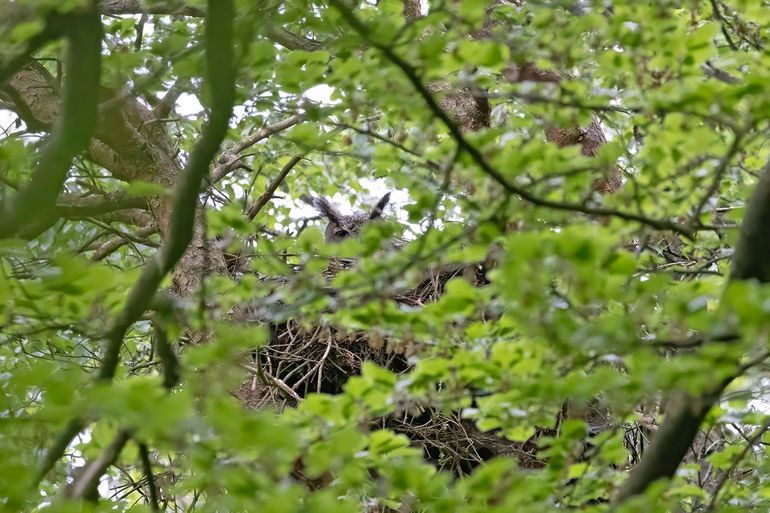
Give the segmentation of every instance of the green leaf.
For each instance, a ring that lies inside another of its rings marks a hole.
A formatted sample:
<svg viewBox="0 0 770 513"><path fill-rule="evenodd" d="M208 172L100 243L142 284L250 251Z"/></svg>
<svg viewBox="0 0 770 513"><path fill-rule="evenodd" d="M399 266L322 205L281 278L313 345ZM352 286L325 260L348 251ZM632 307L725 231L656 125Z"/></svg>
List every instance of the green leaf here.
<svg viewBox="0 0 770 513"><path fill-rule="evenodd" d="M170 193L169 189L159 184L138 180L134 180L127 185L125 189L130 196L138 197L157 196L164 196Z"/></svg>

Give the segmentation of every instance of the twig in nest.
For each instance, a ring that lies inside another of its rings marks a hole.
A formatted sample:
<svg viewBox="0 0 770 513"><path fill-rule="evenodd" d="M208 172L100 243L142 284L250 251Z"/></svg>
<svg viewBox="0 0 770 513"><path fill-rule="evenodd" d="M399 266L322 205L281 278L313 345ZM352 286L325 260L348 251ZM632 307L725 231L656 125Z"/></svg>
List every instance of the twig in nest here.
<svg viewBox="0 0 770 513"><path fill-rule="evenodd" d="M282 380L270 374L262 372L262 370L247 363L244 368L257 374L277 387L298 403L302 403L302 398L290 387Z"/></svg>

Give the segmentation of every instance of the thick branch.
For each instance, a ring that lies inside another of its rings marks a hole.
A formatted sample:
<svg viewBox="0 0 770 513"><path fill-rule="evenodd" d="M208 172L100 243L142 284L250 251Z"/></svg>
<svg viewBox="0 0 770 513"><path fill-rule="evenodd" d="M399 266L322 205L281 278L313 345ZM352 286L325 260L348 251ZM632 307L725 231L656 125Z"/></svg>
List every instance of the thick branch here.
<svg viewBox="0 0 770 513"><path fill-rule="evenodd" d="M705 76L716 79L725 83L730 84L738 84L741 80L723 69L715 67L711 62L707 61L701 66L702 72L703 70Z"/></svg>
<svg viewBox="0 0 770 513"><path fill-rule="evenodd" d="M156 2L147 2L143 0L102 0L100 3L100 9L103 14L118 15L143 14L153 14L182 15L198 17L202 17L206 14L204 10L196 7L181 5L177 2L173 2L175 5L160 4Z"/></svg>
<svg viewBox="0 0 770 513"><path fill-rule="evenodd" d="M106 345L99 377L110 381L114 376L124 335L129 328L144 312L150 305L163 278L181 257L193 236L195 217L201 183L226 133L234 99L233 21L234 17L233 0L210 0L206 23L206 67L212 99L211 114L200 139L193 150L176 191L168 236L163 247L146 266L130 293L126 304L108 332L106 338ZM60 437L57 443L47 454L41 469L42 477L58 459L82 426L81 420L73 419Z"/></svg>
<svg viewBox="0 0 770 513"><path fill-rule="evenodd" d="M412 21L417 19L422 16L421 9L420 0L403 0L403 12L404 16L407 21Z"/></svg>
<svg viewBox="0 0 770 513"><path fill-rule="evenodd" d="M120 210L132 208L146 208L147 204L146 200L142 197L132 196L122 192L110 193L102 196L94 195L84 197L73 194L65 194L60 197L56 204L56 209L60 217L74 219L72 218L92 217Z"/></svg>
<svg viewBox="0 0 770 513"><path fill-rule="evenodd" d="M206 59L208 80L212 94L212 108L210 117L203 131L203 135L193 150L176 193L171 219L170 232L162 248L144 269L129 296L127 303L107 335L107 343L99 377L111 380L117 367L120 348L126 331L143 313L151 303L161 281L181 257L192 238L201 182L208 173L209 166L226 134L234 100L234 72L232 43L234 10L232 0L209 0L206 22Z"/></svg>
<svg viewBox="0 0 770 513"><path fill-rule="evenodd" d="M42 480L53 467L72 441L80 432L85 426L84 420L77 418L70 420L49 449L45 453L38 465L38 470L34 482L36 484Z"/></svg>
<svg viewBox="0 0 770 513"><path fill-rule="evenodd" d="M202 17L206 14L204 9L175 3L173 5L154 3L148 7L143 0L102 0L101 5L101 12L105 14L119 15L142 14L169 15L181 15L195 17ZM267 38L290 50L300 50L311 51L318 50L324 47L322 43L291 32L281 27L275 26L268 21L262 31Z"/></svg>
<svg viewBox="0 0 770 513"><path fill-rule="evenodd" d="M319 41L313 40L291 32L281 27L274 26L269 23L261 30L264 36L287 49L294 50L315 51L323 48L323 43Z"/></svg>
<svg viewBox="0 0 770 513"><path fill-rule="evenodd" d="M141 208L146 208L147 204L143 198L130 196L123 193L116 193L103 196L91 196L83 197L73 194L64 194L59 197L53 210L46 217L37 219L35 224L27 224L16 234L23 239L33 239L55 224L60 218L71 219L100 216L126 209Z"/></svg>
<svg viewBox="0 0 770 513"><path fill-rule="evenodd" d="M391 48L372 39L370 35L372 33L348 8L341 0L330 0L331 4L340 11L343 17L359 34L367 42L382 52L388 60L401 70L430 109L445 125L461 150L466 152L483 171L507 191L536 206L603 217L614 217L643 224L660 230L670 230L688 237L692 235L688 227L666 220L652 218L634 213L604 208L591 207L581 204L554 201L538 197L529 191L509 182L501 172L490 164L479 150L466 139L457 125L438 104L413 67L396 54Z"/></svg>
<svg viewBox="0 0 770 513"><path fill-rule="evenodd" d="M635 495L643 493L651 483L659 479L672 477L694 440L705 417L713 405L717 403L722 393L733 379L728 379L697 397L685 398L682 402L671 407L660 430L638 464L633 470L614 502L620 503ZM733 259L731 277L731 281L756 280L761 283L770 283L770 199L770 161L764 169L747 207Z"/></svg>
<svg viewBox="0 0 770 513"><path fill-rule="evenodd" d="M731 278L735 280L748 280L753 279L763 283L770 283L770 162L768 162L763 170L759 181L748 203L732 263Z"/></svg>
<svg viewBox="0 0 770 513"><path fill-rule="evenodd" d="M82 13L72 15L68 21L68 55L64 79L64 96L62 114L46 147L40 156L39 163L29 183L18 193L10 204L2 205L3 217L0 221L0 238L12 236L24 228L47 218L55 209L55 201L61 191L73 158L86 147L96 124L96 105L99 89L102 25L95 6Z"/></svg>

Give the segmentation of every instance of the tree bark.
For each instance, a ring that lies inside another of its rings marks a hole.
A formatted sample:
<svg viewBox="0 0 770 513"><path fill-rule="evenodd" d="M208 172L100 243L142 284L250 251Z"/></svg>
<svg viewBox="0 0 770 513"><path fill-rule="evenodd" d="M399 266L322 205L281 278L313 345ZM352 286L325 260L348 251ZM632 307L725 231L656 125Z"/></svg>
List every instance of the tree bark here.
<svg viewBox="0 0 770 513"><path fill-rule="evenodd" d="M86 156L95 163L107 169L114 177L127 182L141 180L171 188L178 180L183 168L177 156L177 149L169 136L163 123L156 122L150 109L132 96L117 98L113 92L103 89L103 97L96 129ZM60 95L54 79L42 65L33 62L12 77L3 89L14 99L19 113L27 124L33 126L51 126L60 114ZM174 270L172 282L173 292L185 297L197 288L201 276L209 272L217 273L225 271L224 259L220 250L203 239L202 216L199 212L192 240L188 249ZM148 198L149 208L163 238L169 235L173 197L168 196Z"/></svg>
<svg viewBox="0 0 770 513"><path fill-rule="evenodd" d="M639 463L632 471L629 477L615 499L615 503L621 503L634 496L642 493L655 481L673 476L694 440L706 415L719 400L722 393L732 380L731 378L696 397L682 397L678 402L671 404L663 424ZM770 199L770 161L765 167L747 206L733 260L730 281L755 280L761 283L770 283Z"/></svg>

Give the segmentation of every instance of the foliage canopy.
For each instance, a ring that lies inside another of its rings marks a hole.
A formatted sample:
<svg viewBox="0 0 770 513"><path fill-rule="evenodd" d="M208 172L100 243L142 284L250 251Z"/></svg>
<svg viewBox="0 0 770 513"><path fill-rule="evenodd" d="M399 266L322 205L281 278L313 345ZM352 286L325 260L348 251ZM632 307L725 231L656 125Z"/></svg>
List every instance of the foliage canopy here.
<svg viewBox="0 0 770 513"><path fill-rule="evenodd" d="M486 0L272 1L1 0L0 29L0 170L0 507L8 511L362 511L437 512L550 511L767 511L770 494L767 397L770 259L770 84L770 6L759 0ZM324 243L324 218L307 203L326 197L346 212L367 212L387 190L392 198L386 216L339 244Z"/></svg>

